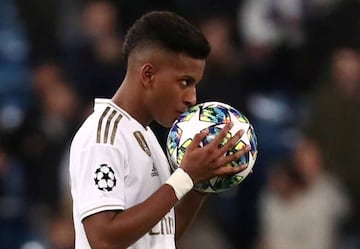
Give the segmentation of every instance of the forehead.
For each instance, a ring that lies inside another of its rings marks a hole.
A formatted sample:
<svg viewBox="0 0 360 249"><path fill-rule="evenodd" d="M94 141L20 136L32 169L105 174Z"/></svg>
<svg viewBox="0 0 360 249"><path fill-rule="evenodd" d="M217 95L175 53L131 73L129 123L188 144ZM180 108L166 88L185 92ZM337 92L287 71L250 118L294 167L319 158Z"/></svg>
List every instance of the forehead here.
<svg viewBox="0 0 360 249"><path fill-rule="evenodd" d="M168 73L179 75L187 75L193 77L197 82L201 79L204 71L206 62L205 59L199 59L193 58L184 53L178 53L170 51L160 47L154 46L144 46L135 48L129 56L128 65L130 67L136 68L140 68L146 64L150 64L155 72Z"/></svg>
<svg viewBox="0 0 360 249"><path fill-rule="evenodd" d="M161 68L177 74L180 76L189 76L193 78L197 81L198 81L202 78L206 63L204 59L196 59L189 56L183 53L171 53L167 55L163 59L159 64Z"/></svg>

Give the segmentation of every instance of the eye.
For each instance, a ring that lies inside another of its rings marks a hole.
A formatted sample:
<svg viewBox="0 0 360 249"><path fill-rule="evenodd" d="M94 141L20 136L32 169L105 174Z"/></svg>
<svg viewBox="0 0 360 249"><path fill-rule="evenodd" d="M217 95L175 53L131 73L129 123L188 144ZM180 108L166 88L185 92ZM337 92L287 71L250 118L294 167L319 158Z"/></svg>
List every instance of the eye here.
<svg viewBox="0 0 360 249"><path fill-rule="evenodd" d="M181 81L182 85L186 87L189 85L189 80L187 80L185 79Z"/></svg>
<svg viewBox="0 0 360 249"><path fill-rule="evenodd" d="M181 83L184 87L186 87L190 86L194 84L194 80L190 79L183 79L182 78Z"/></svg>

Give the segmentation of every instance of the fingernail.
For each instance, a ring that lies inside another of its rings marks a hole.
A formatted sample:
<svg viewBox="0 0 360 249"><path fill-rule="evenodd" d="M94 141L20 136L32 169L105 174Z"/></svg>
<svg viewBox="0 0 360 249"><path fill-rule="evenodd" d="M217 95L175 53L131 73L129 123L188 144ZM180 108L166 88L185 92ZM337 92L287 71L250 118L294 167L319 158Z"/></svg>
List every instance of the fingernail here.
<svg viewBox="0 0 360 249"><path fill-rule="evenodd" d="M208 132L208 128L206 128L202 130L201 129L201 133L207 133Z"/></svg>

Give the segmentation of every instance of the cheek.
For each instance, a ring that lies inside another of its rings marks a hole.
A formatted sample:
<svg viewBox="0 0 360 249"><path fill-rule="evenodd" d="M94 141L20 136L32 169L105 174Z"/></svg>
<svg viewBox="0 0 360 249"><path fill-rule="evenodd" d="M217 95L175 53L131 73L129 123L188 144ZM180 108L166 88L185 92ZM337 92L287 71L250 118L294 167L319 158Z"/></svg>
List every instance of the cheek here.
<svg viewBox="0 0 360 249"><path fill-rule="evenodd" d="M179 93L174 92L169 89L167 91L163 91L162 94L159 94L154 107L154 115L157 122L166 127L170 127L177 117L177 110L179 105L179 101L180 97Z"/></svg>
<svg viewBox="0 0 360 249"><path fill-rule="evenodd" d="M178 86L174 85L172 86L165 86L161 89L160 89L159 94L160 96L158 97L166 103L169 104L173 103L177 101L181 98L181 91Z"/></svg>
<svg viewBox="0 0 360 249"><path fill-rule="evenodd" d="M161 111L163 112L163 115L165 115L169 112L173 111L174 107L178 101L179 96L170 91L165 91L159 97L157 102L158 102L161 107Z"/></svg>
<svg viewBox="0 0 360 249"><path fill-rule="evenodd" d="M151 109L153 109L156 114L157 114L164 111L163 110L167 109L167 105L168 106L171 99L167 93L163 90L158 90L157 92L152 94L151 99Z"/></svg>

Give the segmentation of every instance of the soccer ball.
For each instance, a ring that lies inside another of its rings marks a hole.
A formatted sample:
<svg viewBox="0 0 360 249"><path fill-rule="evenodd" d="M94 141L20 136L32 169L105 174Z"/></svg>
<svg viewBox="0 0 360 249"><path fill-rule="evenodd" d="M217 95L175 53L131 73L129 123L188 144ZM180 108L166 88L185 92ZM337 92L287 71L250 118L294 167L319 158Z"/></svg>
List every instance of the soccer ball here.
<svg viewBox="0 0 360 249"><path fill-rule="evenodd" d="M206 181L198 183L193 187L197 190L203 192L213 193L226 191L242 182L251 171L255 163L258 154L257 143L257 138L253 127L247 118L239 111L227 104L219 102L212 101L202 103L189 108L189 110L181 114L179 118L174 123L169 131L166 143L166 150L170 165L173 171L180 166L182 160L186 150L195 135L204 129L209 129L209 133L201 142L200 146L205 146L212 141L225 125L232 121L234 125L220 144L225 144L237 131L243 129L244 133L233 148L225 154L230 155L241 149L247 145L251 146L250 151L244 155L238 160L229 163L228 167L236 167L247 163L247 168L236 174L225 177L214 177Z"/></svg>
<svg viewBox="0 0 360 249"><path fill-rule="evenodd" d="M116 181L115 174L112 168L106 164L101 164L96 170L94 174L94 180L95 184L99 190L105 191L108 192L113 190L113 189L116 185Z"/></svg>

